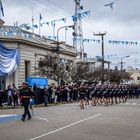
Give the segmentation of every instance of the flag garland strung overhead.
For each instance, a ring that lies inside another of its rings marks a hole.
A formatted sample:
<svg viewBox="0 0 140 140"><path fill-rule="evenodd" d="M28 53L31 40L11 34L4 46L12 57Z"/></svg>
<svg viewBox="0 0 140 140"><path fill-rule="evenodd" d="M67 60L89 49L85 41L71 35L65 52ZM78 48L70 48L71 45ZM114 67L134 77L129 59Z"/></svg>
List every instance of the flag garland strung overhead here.
<svg viewBox="0 0 140 140"><path fill-rule="evenodd" d="M121 41L111 40L106 41L110 44L115 45L138 45L138 42L136 41ZM83 39L83 42L90 43L92 42L97 43L101 43L102 41L98 39Z"/></svg>
<svg viewBox="0 0 140 140"><path fill-rule="evenodd" d="M27 23L24 23L18 26L18 27L22 29L28 30L32 30L33 29L31 28L36 28L37 30L38 26L37 24L33 24L31 27L31 25ZM34 27L32 27L32 26L33 26Z"/></svg>
<svg viewBox="0 0 140 140"><path fill-rule="evenodd" d="M113 44L122 45L138 45L138 42L130 41L116 41L112 40L114 41L110 40L109 41L108 40L109 44Z"/></svg>
<svg viewBox="0 0 140 140"><path fill-rule="evenodd" d="M61 21L66 22L67 18L63 18L59 19L50 21L44 22L41 23L43 27L44 24L47 24L49 26L50 25L54 27L56 24L56 22L60 22Z"/></svg>
<svg viewBox="0 0 140 140"><path fill-rule="evenodd" d="M101 58L109 59L115 57L117 57L117 54L112 54L108 55L104 55L104 57L100 56L95 56L96 59L103 59Z"/></svg>
<svg viewBox="0 0 140 140"><path fill-rule="evenodd" d="M67 20L67 18L60 18L62 19L58 19L50 21L40 22L40 25L41 27L46 24L47 25L49 26L50 24L53 28L54 27L56 26L56 22L60 22L61 21L66 22ZM76 15L73 15L72 18L73 21L76 21L79 16L82 20L85 16L89 16L90 15L90 11L86 11L81 13L80 13ZM31 27L31 25L27 23L24 23L20 25L19 28L23 28L27 30L30 30L32 26L34 27L32 28L38 28L38 25L36 24L32 25ZM41 21L43 19L41 14L40 13L39 20Z"/></svg>
<svg viewBox="0 0 140 140"><path fill-rule="evenodd" d="M47 36L47 38L54 40L56 40L57 37L55 36Z"/></svg>
<svg viewBox="0 0 140 140"><path fill-rule="evenodd" d="M82 12L78 14L72 16L72 19L74 22L77 21L77 20L79 16L81 20L82 19L86 16L89 16L90 14L90 10L88 11Z"/></svg>
<svg viewBox="0 0 140 140"><path fill-rule="evenodd" d="M40 23L40 26L44 26L42 25L47 24L48 26L51 25L54 27L56 24L56 22L60 22L61 21L66 22L67 19L65 18L60 18L62 19L53 20L49 22L44 22ZM24 23L18 26L18 27L22 29L28 30L32 29L32 27L33 26L34 29L35 27L37 29L39 26L36 24L32 25L31 27L31 25L29 23ZM40 14L40 18L42 21L42 17Z"/></svg>

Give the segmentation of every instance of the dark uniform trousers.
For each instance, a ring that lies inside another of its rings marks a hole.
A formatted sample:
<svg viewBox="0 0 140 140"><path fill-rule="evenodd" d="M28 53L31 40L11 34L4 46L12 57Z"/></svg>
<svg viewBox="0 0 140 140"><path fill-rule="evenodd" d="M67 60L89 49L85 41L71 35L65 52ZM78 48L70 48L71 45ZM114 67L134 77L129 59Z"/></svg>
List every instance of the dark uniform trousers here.
<svg viewBox="0 0 140 140"><path fill-rule="evenodd" d="M25 119L26 117L26 115L28 115L28 119L32 118L31 117L30 110L29 112L30 99L23 99L22 104L23 102L24 109L24 113L22 117Z"/></svg>

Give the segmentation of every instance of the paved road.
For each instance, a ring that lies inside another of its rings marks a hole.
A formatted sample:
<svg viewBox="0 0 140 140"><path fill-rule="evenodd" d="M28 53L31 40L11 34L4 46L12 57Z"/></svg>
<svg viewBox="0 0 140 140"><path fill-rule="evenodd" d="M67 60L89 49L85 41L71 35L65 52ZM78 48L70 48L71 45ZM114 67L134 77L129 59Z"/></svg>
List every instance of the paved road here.
<svg viewBox="0 0 140 140"><path fill-rule="evenodd" d="M13 116L8 118L12 118L5 121L0 121L0 134L0 140L140 140L140 99L129 100L127 103L106 107L104 106L99 106L95 107L91 106L86 107L84 110L80 109L77 103L61 105L52 107L47 107L37 108L33 111L35 115L32 120L22 122L17 115L13 120ZM7 109L5 110L0 110L0 120L3 116L2 115L8 114L20 115L23 111L20 109Z"/></svg>

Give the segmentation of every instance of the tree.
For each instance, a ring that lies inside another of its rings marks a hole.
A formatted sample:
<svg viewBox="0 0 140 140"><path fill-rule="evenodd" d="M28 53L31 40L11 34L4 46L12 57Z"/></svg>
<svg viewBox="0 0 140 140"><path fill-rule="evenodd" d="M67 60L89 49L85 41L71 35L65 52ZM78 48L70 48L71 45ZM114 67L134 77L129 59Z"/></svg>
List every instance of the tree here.
<svg viewBox="0 0 140 140"><path fill-rule="evenodd" d="M70 83L80 82L87 81L92 81L90 82L96 81L98 82L102 80L102 67L100 66L96 67L92 67L92 63L86 62L85 61L77 62L60 59L58 64L58 60L57 56L53 55L50 55L40 59L38 64L39 68L39 74L44 77L48 77L50 79L56 80L57 82L58 76L58 68L59 68L59 72L61 84ZM131 79L131 74L124 71L113 70L105 69L104 72L104 81L106 82L119 83L124 80L127 81ZM58 66L59 64L59 67Z"/></svg>
<svg viewBox="0 0 140 140"><path fill-rule="evenodd" d="M46 56L44 58L40 58L40 60L38 62L38 74L44 77L47 77L51 79L57 80L57 75L58 71L57 66L58 65L57 62L57 57L55 56L50 55Z"/></svg>

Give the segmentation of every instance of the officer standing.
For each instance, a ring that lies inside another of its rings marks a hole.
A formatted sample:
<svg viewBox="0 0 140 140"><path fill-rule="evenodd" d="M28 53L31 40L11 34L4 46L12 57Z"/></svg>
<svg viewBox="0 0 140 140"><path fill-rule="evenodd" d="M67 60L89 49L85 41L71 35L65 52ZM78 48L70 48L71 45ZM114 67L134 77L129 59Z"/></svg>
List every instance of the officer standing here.
<svg viewBox="0 0 140 140"><path fill-rule="evenodd" d="M23 114L21 119L23 120L21 121L25 121L26 117L27 114L28 116L28 120L31 119L31 115L29 109L30 102L30 98L32 94L30 89L29 88L27 83L25 82L23 82L22 85L22 89L20 91L20 95L22 104L24 108L24 114Z"/></svg>

